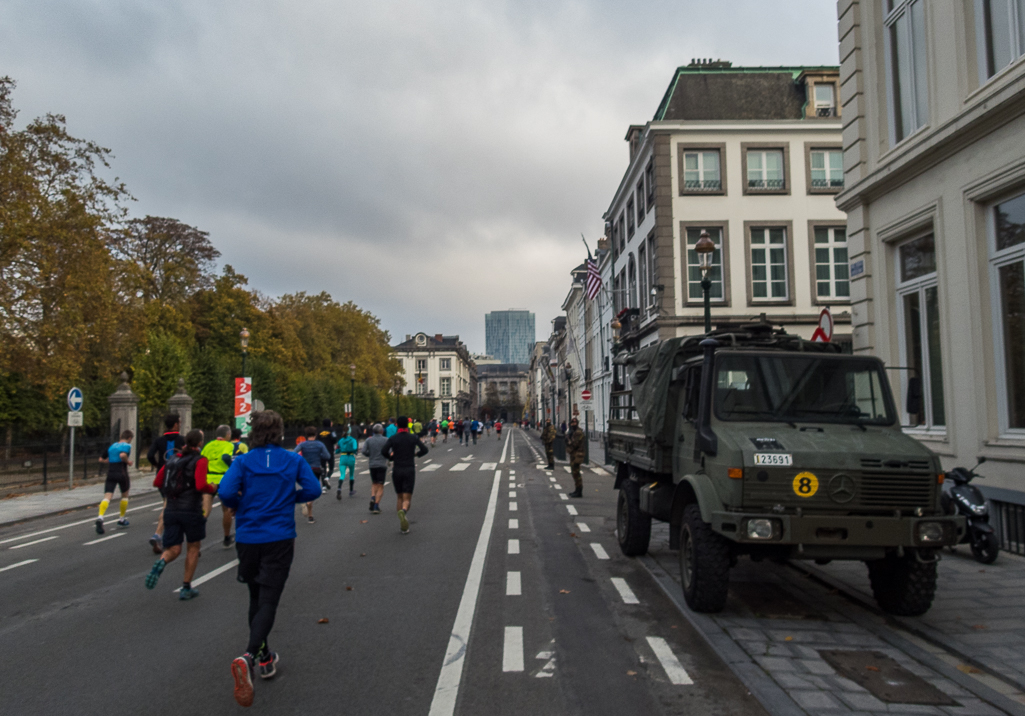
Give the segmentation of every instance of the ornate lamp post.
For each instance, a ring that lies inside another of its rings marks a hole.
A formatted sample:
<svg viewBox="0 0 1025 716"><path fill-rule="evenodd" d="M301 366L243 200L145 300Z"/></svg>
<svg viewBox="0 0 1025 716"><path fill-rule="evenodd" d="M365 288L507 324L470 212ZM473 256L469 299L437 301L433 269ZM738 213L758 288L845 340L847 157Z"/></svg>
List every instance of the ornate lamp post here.
<svg viewBox="0 0 1025 716"><path fill-rule="evenodd" d="M706 334L711 332L710 296L711 282L709 271L712 266L712 260L716 245L711 239L707 231L702 230L694 249L697 254L702 275L701 286L703 294L704 308L704 329Z"/></svg>
<svg viewBox="0 0 1025 716"><path fill-rule="evenodd" d="M248 353L247 351L250 332L245 328L243 328L239 335L242 349L242 377L246 377L246 362Z"/></svg>
<svg viewBox="0 0 1025 716"><path fill-rule="evenodd" d="M396 424L400 413L400 404L402 381L400 377L396 377L395 383L396 401L396 410L395 414L396 420Z"/></svg>
<svg viewBox="0 0 1025 716"><path fill-rule="evenodd" d="M355 422L354 387L356 371L356 364L350 364L350 404L350 421Z"/></svg>

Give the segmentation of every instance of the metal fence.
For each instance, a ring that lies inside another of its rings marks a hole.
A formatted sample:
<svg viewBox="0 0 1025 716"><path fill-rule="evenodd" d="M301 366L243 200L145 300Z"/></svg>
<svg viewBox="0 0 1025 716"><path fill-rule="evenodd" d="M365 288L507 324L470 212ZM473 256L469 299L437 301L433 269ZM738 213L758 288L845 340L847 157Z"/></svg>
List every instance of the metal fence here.
<svg viewBox="0 0 1025 716"><path fill-rule="evenodd" d="M992 499L991 503L996 515L996 527L1000 542L1000 546L1002 550L1016 554L1025 556L1025 505L1016 504Z"/></svg>
<svg viewBox="0 0 1025 716"><path fill-rule="evenodd" d="M55 486L67 487L69 472L69 446L67 441L53 440L12 445L10 450L0 449L0 488L15 488L41 486L45 489ZM106 466L98 460L110 443L106 438L86 438L75 440L74 475L76 483L85 477L93 478L104 474Z"/></svg>

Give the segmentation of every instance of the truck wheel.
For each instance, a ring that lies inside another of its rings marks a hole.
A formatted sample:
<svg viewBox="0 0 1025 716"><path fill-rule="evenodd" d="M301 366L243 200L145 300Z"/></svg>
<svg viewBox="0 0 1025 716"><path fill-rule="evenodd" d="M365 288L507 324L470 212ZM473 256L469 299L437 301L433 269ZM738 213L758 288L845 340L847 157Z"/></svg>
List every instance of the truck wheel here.
<svg viewBox="0 0 1025 716"><path fill-rule="evenodd" d="M891 556L884 559L867 562L871 586L878 604L886 612L901 616L920 616L929 610L935 594L937 579L937 569L936 562L924 563L919 561L912 555L907 555L901 558Z"/></svg>
<svg viewBox="0 0 1025 716"><path fill-rule="evenodd" d="M681 526L679 555L683 593L689 607L698 612L719 612L724 608L728 594L730 559L730 549L727 541L713 531L709 525L703 521L697 504L690 504L685 507Z"/></svg>
<svg viewBox="0 0 1025 716"><path fill-rule="evenodd" d="M970 546L973 556L980 562L984 564L991 564L996 560L999 553L999 545L997 537L994 533L984 533L978 535L978 539L972 539Z"/></svg>
<svg viewBox="0 0 1025 716"><path fill-rule="evenodd" d="M631 557L646 554L650 540L651 528L651 516L642 513L639 505L638 484L628 479L619 490L617 509L617 536L623 554Z"/></svg>

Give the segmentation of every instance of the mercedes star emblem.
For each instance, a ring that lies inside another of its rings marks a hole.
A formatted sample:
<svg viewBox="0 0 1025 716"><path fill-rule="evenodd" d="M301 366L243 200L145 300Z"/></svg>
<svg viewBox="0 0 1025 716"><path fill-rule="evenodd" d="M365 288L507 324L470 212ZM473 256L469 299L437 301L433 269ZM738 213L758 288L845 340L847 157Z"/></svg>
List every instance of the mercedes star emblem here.
<svg viewBox="0 0 1025 716"><path fill-rule="evenodd" d="M845 474L837 474L832 478L828 484L828 494L833 501L841 504L849 502L855 497L855 484L853 479L849 476Z"/></svg>

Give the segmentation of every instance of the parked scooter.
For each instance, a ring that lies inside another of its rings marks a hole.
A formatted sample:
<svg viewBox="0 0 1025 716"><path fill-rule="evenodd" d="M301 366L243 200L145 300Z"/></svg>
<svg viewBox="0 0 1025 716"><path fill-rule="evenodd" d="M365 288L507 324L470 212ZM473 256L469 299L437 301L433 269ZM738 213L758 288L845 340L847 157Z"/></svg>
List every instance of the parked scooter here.
<svg viewBox="0 0 1025 716"><path fill-rule="evenodd" d="M947 514L956 514L966 517L967 527L961 543L969 543L973 555L977 560L985 564L993 563L999 554L999 542L993 526L989 524L989 516L986 501L980 490L969 483L976 477L983 477L974 471L985 462L985 457L979 457L979 463L970 470L959 466L946 473L946 479L954 483L949 491L942 494L942 505Z"/></svg>

